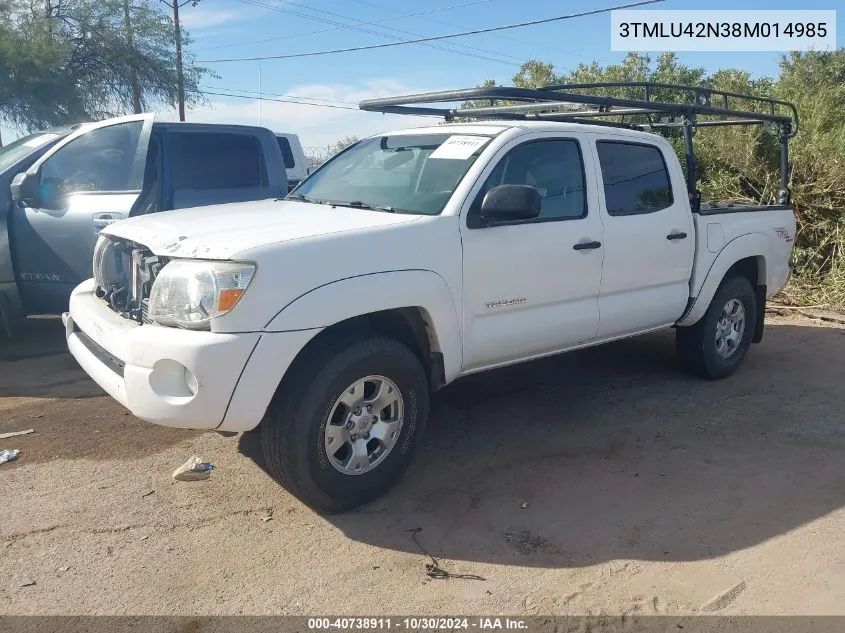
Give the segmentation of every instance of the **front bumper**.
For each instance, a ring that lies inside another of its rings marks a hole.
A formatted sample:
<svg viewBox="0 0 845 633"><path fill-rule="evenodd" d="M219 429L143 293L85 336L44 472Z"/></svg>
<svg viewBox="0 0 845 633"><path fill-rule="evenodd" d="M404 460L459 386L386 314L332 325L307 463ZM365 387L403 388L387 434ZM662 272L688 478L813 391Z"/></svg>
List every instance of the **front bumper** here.
<svg viewBox="0 0 845 633"><path fill-rule="evenodd" d="M71 295L69 312L63 315L69 351L92 379L110 395L139 418L156 424L173 427L243 431L254 427L260 422L284 372L305 344L318 330L275 333L218 333L203 331L192 331L135 322L119 316L94 294L95 281L89 280L77 287Z"/></svg>

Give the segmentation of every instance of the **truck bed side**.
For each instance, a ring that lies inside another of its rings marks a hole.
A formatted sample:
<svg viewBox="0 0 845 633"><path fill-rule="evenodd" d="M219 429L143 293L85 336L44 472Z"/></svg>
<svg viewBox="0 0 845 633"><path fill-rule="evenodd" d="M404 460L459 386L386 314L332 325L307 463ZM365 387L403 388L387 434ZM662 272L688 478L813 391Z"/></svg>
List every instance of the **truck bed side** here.
<svg viewBox="0 0 845 633"><path fill-rule="evenodd" d="M731 268L740 263L755 274L756 285L766 287L766 296L770 297L780 291L786 283L791 272L791 255L796 232L796 224L792 210L786 206L708 206L693 214L696 230L696 242L693 272L690 282L690 306L683 318L679 321L680 326L692 324L702 317L722 280Z"/></svg>

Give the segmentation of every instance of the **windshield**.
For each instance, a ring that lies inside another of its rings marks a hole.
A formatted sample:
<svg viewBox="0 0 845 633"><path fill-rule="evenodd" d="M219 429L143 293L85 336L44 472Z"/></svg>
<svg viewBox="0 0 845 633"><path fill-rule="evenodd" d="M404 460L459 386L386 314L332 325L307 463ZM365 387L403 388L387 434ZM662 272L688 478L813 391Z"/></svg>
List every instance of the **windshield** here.
<svg viewBox="0 0 845 633"><path fill-rule="evenodd" d="M435 215L441 212L458 184L491 138L487 136L440 134L403 134L365 139L333 158L292 192L289 197L309 200L313 202L374 209L382 211Z"/></svg>
<svg viewBox="0 0 845 633"><path fill-rule="evenodd" d="M4 170L49 142L59 138L59 134L51 133L41 132L20 138L13 142L0 148L0 173Z"/></svg>

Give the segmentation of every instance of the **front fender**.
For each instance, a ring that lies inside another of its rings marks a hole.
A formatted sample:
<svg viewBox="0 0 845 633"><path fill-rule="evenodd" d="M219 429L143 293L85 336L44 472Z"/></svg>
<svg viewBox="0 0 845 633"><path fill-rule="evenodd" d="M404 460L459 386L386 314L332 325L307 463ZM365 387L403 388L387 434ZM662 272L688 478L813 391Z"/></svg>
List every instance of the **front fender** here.
<svg viewBox="0 0 845 633"><path fill-rule="evenodd" d="M771 250L770 238L765 233L750 233L738 237L726 244L713 261L700 288L694 297L693 303L682 318L676 323L680 326L689 326L699 321L705 314L719 286L730 268L740 260L750 257L762 257L765 261ZM766 279L765 274L760 277L765 284Z"/></svg>
<svg viewBox="0 0 845 633"><path fill-rule="evenodd" d="M339 280L315 288L293 300L281 309L267 324L264 329L269 332L294 331L328 327L351 318L379 311L402 308L422 308L425 312L428 323L437 342L437 349L443 356L446 383L459 376L462 362L461 335L456 307L448 285L439 274L426 270L403 270L367 274Z"/></svg>

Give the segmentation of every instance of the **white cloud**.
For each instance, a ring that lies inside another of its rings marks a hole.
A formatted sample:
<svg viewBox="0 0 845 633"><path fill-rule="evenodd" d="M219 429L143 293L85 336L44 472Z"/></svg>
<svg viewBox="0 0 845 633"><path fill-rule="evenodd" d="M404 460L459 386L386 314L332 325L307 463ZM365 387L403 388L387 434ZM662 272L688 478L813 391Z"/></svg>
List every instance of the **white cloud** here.
<svg viewBox="0 0 845 633"><path fill-rule="evenodd" d="M245 19L250 13L248 10L244 11L209 9L200 7L190 7L180 12L180 21L183 27L189 30L199 30L226 24L232 22Z"/></svg>
<svg viewBox="0 0 845 633"><path fill-rule="evenodd" d="M277 132L297 133L304 146L322 147L333 143L342 137L352 135L363 137L385 130L436 124L440 121L436 118L395 115L385 115L377 113L268 101L261 101L261 124ZM355 104L364 99L424 91L425 89L409 87L391 79L372 79L356 85L334 84L312 84L292 86L285 93L301 97L318 98ZM229 99L214 96L212 101L206 106L188 111L186 119L193 122L224 123L259 125L259 101L255 99ZM173 111L160 113L163 119L170 120L175 119Z"/></svg>

